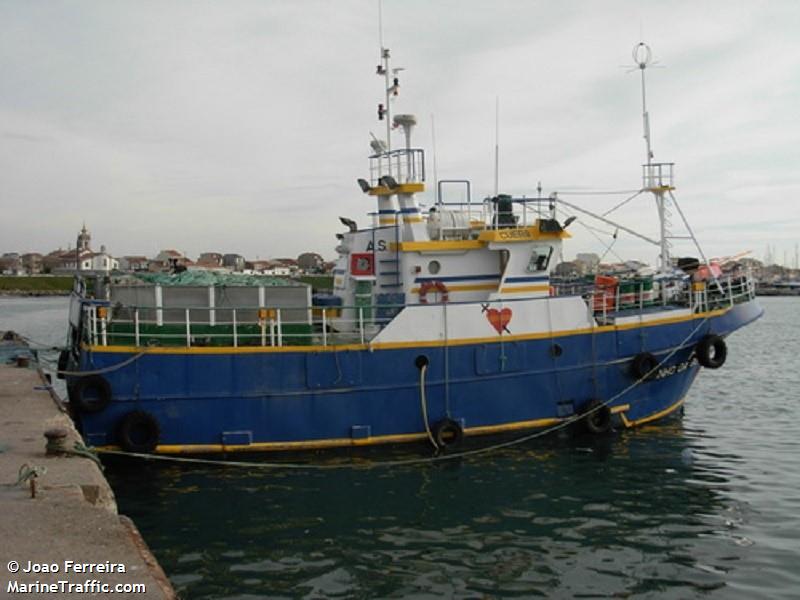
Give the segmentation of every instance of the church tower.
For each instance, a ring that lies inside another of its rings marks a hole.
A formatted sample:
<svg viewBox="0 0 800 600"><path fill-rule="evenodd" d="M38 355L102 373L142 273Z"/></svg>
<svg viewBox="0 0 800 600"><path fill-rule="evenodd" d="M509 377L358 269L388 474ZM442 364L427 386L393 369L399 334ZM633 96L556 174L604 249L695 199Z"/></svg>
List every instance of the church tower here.
<svg viewBox="0 0 800 600"><path fill-rule="evenodd" d="M84 222L83 226L77 238L76 247L76 263L77 271L82 271L82 254L85 252L90 252L90 248L91 236L86 227Z"/></svg>
<svg viewBox="0 0 800 600"><path fill-rule="evenodd" d="M90 251L90 247L91 237L90 233L88 232L84 222L82 229L77 238L77 242L76 246L78 253L85 251Z"/></svg>

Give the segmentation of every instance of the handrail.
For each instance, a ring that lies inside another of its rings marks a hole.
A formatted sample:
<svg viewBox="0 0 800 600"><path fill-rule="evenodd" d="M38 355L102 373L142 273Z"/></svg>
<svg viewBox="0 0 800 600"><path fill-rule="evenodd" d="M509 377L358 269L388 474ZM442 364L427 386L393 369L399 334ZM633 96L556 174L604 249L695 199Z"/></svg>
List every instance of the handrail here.
<svg viewBox="0 0 800 600"><path fill-rule="evenodd" d="M755 296L752 277L744 276L735 278L730 276L718 279L721 288L711 287L704 282L692 282L679 279L660 280L662 285L666 282L679 282L686 285L673 291L670 297L665 293L661 293L661 303L664 307L668 304L678 307L687 307L694 313L707 311L734 305L740 302L752 300ZM588 290L581 294L588 304L604 321L608 321L609 313L629 315L633 309L643 314L645 308L658 304L653 291L640 282L633 292L622 294L620 285L615 285L613 294L609 295L609 287L587 284ZM558 293L558 284L554 287Z"/></svg>
<svg viewBox="0 0 800 600"><path fill-rule="evenodd" d="M187 347L207 345L217 341L229 340L231 346L254 345L281 347L288 343L325 345L344 341L365 343L380 331L406 305L396 304L382 304L367 306L287 306L279 308L247 307L192 306L179 308L129 305L106 308L99 317L96 304L87 302L84 306L86 316L88 341L93 345L107 345L130 339L138 347L145 343L161 342L172 345L178 341ZM216 313L213 325L208 318L191 319L198 313L208 314L212 311ZM242 312L252 312L258 318L240 319ZM355 311L355 317L348 319L341 314L348 309ZM391 316L379 316L378 309L388 310ZM334 331L333 324L351 331ZM175 309L180 310L181 318L176 317ZM287 314L294 314L295 318L286 319ZM160 307L161 315L155 314ZM305 315L298 318L298 312Z"/></svg>
<svg viewBox="0 0 800 600"><path fill-rule="evenodd" d="M106 346L130 339L136 347L149 344L182 342L187 348L229 341L233 347L247 346L280 347L287 345L321 345L325 347L345 343L366 343L377 335L403 309L437 305L374 304L367 306L320 306L268 308L258 307L183 307L183 319L169 320L175 308L160 307L163 312L151 319L142 319L141 310L156 311L156 306L123 306L131 318L121 318L119 309L88 301L83 306L87 326L84 330L86 340L92 345ZM619 284L611 288L593 284L555 284L551 296L581 296L592 314L603 324L611 323L618 316L641 315L656 305L688 308L692 313L705 312L734 305L755 298L755 284L751 275L729 276L719 279L720 288L679 278L658 280L662 288L658 296L651 284L640 282L632 289L629 281L624 294ZM192 321L193 313L214 310L218 316L230 310L230 321L216 319L213 325L208 320ZM506 305L531 300L545 300L549 297L507 298L498 301ZM255 320L240 319L241 313L253 310L259 317ZM287 313L305 313L302 319L286 319ZM669 283L680 284L666 291Z"/></svg>
<svg viewBox="0 0 800 600"><path fill-rule="evenodd" d="M392 173L399 183L420 183L425 181L425 169L424 150L420 148L400 148L370 156L370 186L375 187L381 185L380 177ZM389 165L386 169L384 165Z"/></svg>

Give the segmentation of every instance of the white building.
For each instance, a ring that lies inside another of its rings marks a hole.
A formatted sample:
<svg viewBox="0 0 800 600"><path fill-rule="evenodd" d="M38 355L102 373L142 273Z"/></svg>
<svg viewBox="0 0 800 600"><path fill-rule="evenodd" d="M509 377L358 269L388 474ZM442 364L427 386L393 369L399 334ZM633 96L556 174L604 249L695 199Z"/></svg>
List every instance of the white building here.
<svg viewBox="0 0 800 600"><path fill-rule="evenodd" d="M591 273L596 272L600 262L600 257L595 253L578 253L574 262L579 265L584 273Z"/></svg>
<svg viewBox="0 0 800 600"><path fill-rule="evenodd" d="M105 247L101 247L101 252L84 251L79 254L75 253L74 257L65 259L62 267L56 269L56 273L73 273L77 271L87 274L107 274L112 271L119 270L119 261L111 256L105 251Z"/></svg>
<svg viewBox="0 0 800 600"><path fill-rule="evenodd" d="M53 271L57 274L72 274L76 272L89 275L107 274L115 270L119 270L119 261L111 256L107 251L105 246L101 246L100 252L93 252L90 247L91 236L84 224L77 238L76 250L62 254L62 264Z"/></svg>

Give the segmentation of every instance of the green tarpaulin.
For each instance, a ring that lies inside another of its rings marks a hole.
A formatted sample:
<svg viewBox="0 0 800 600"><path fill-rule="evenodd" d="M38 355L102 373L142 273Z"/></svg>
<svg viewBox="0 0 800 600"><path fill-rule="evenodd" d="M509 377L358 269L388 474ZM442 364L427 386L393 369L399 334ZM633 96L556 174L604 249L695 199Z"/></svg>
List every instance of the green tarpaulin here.
<svg viewBox="0 0 800 600"><path fill-rule="evenodd" d="M236 273L221 273L210 271L187 271L175 274L159 273L138 273L122 278L114 278L113 283L118 284L135 284L139 282L155 285L168 286L196 286L239 287L249 286L253 287L264 286L305 286L303 283L271 276L257 275L248 275Z"/></svg>

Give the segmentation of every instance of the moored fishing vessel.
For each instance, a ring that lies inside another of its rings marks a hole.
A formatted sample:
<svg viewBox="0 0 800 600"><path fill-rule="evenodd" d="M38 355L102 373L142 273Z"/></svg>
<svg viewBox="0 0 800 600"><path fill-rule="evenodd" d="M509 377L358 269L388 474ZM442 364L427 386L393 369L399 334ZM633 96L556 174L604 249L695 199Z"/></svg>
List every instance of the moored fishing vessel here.
<svg viewBox="0 0 800 600"><path fill-rule="evenodd" d="M645 111L647 155L641 192L655 197L660 226L659 240L630 232L660 247L659 274L626 279L599 276L590 286L560 286L552 276L574 216L559 220L566 210L589 213L553 195L517 198L501 194L473 203L469 180L437 182L437 202L424 215L417 196L426 186L424 150L411 146L414 115L391 115L391 98L400 86L389 64L389 50L383 48L378 73L384 78L386 96L377 113L387 125L385 141L373 137L369 177L357 180L362 191L377 201L373 225L363 229L343 218L332 295L311 297L307 289L284 290L279 286L208 286L174 290L167 281L135 286L112 285L92 299L78 285L70 311L70 349L61 356L75 417L89 445L135 452L177 453L304 449L430 440L438 448L457 444L463 437L580 423L594 433L651 422L676 412L701 367L718 368L726 361L724 337L761 315L748 273L723 274L710 260L676 272L670 256L667 205L675 205L672 163L654 163ZM442 184L461 186L465 200L454 203L443 200ZM404 130L404 147L392 148L392 126ZM642 44L637 48L643 83L647 61Z"/></svg>

